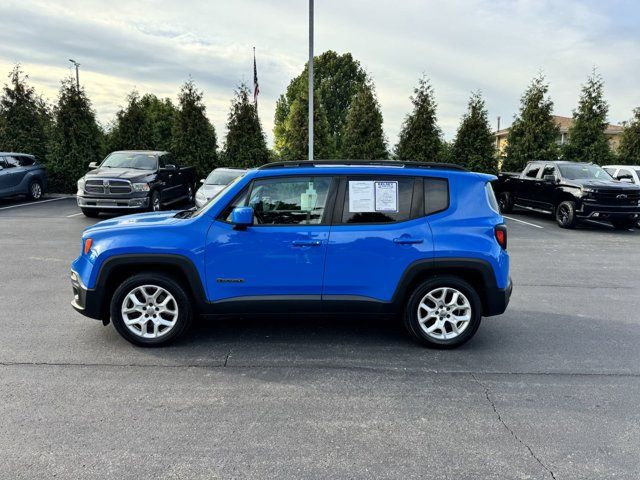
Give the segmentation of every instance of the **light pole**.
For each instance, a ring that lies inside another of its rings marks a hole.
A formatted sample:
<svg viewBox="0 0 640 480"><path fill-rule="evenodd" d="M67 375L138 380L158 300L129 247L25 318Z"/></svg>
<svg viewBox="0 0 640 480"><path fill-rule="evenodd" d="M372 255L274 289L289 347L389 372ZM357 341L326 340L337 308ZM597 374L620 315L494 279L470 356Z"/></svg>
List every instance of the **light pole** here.
<svg viewBox="0 0 640 480"><path fill-rule="evenodd" d="M74 60L73 59L69 59L69 60L75 67L76 75L76 79L77 89L79 92L79 68L80 64Z"/></svg>
<svg viewBox="0 0 640 480"><path fill-rule="evenodd" d="M314 90L313 86L314 80L314 61L313 52L314 30L314 0L309 0L309 50L308 73L308 87L309 91L308 110L309 117L308 122L309 126L308 131L308 160L312 161L314 158L314 147L313 143L314 131L314 117L313 113L314 103Z"/></svg>

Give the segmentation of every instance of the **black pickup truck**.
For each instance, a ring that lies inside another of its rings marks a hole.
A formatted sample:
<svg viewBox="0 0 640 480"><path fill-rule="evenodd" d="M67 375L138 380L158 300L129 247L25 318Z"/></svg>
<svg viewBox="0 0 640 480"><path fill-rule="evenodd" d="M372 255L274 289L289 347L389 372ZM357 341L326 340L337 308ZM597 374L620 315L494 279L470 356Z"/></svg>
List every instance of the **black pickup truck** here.
<svg viewBox="0 0 640 480"><path fill-rule="evenodd" d="M185 201L193 203L196 177L194 167L180 166L173 154L163 151L117 151L108 155L99 166L93 161L89 166L92 170L78 181L77 202L85 216L96 217L100 212L115 213L139 210L159 211L166 206Z"/></svg>
<svg viewBox="0 0 640 480"><path fill-rule="evenodd" d="M596 164L561 161L533 161L528 163L522 173L501 173L494 183L494 187L502 213L510 213L514 207L550 213L554 215L558 224L564 228L573 228L580 219L594 219L608 221L617 229L627 229L635 225L640 217L640 187L615 180L603 169Z"/></svg>

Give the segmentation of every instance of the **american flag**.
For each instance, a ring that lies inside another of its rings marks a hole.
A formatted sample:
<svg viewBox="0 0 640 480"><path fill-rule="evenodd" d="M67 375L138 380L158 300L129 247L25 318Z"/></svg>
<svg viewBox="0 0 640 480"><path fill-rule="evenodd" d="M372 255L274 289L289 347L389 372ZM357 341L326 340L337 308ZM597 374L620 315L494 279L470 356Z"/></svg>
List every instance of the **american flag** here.
<svg viewBox="0 0 640 480"><path fill-rule="evenodd" d="M259 92L260 92L259 87L257 72L256 60L255 55L255 47L253 48L254 58L254 79L253 77L254 91L253 96L254 100L254 104L257 110L257 100Z"/></svg>

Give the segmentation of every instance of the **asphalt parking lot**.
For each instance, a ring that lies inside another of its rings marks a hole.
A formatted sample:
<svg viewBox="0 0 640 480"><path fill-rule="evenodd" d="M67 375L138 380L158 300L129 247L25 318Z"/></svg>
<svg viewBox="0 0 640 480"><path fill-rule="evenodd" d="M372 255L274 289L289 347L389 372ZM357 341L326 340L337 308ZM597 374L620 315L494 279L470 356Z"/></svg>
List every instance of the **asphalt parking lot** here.
<svg viewBox="0 0 640 480"><path fill-rule="evenodd" d="M485 319L473 341L454 351L426 350L411 341L398 322L366 319L270 320L241 319L199 323L174 347L142 350L127 343L112 328L78 315L70 306L69 264L79 251L81 230L96 221L81 216L72 197L51 199L34 204L0 200L0 414L0 478L395 478L518 478L529 479L640 478L640 230L620 232L594 222L574 231L560 230L550 218L515 213L507 219L514 291L510 307L503 316Z"/></svg>

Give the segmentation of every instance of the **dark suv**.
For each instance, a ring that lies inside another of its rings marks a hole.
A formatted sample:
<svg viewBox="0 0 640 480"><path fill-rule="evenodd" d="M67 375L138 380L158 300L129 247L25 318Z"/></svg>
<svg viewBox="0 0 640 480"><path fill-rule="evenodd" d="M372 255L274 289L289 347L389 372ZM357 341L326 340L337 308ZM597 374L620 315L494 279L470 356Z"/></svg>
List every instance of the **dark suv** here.
<svg viewBox="0 0 640 480"><path fill-rule="evenodd" d="M38 200L42 198L47 187L47 177L44 165L32 155L20 153L4 153L0 152L0 197L18 195L22 194L33 200Z"/></svg>

